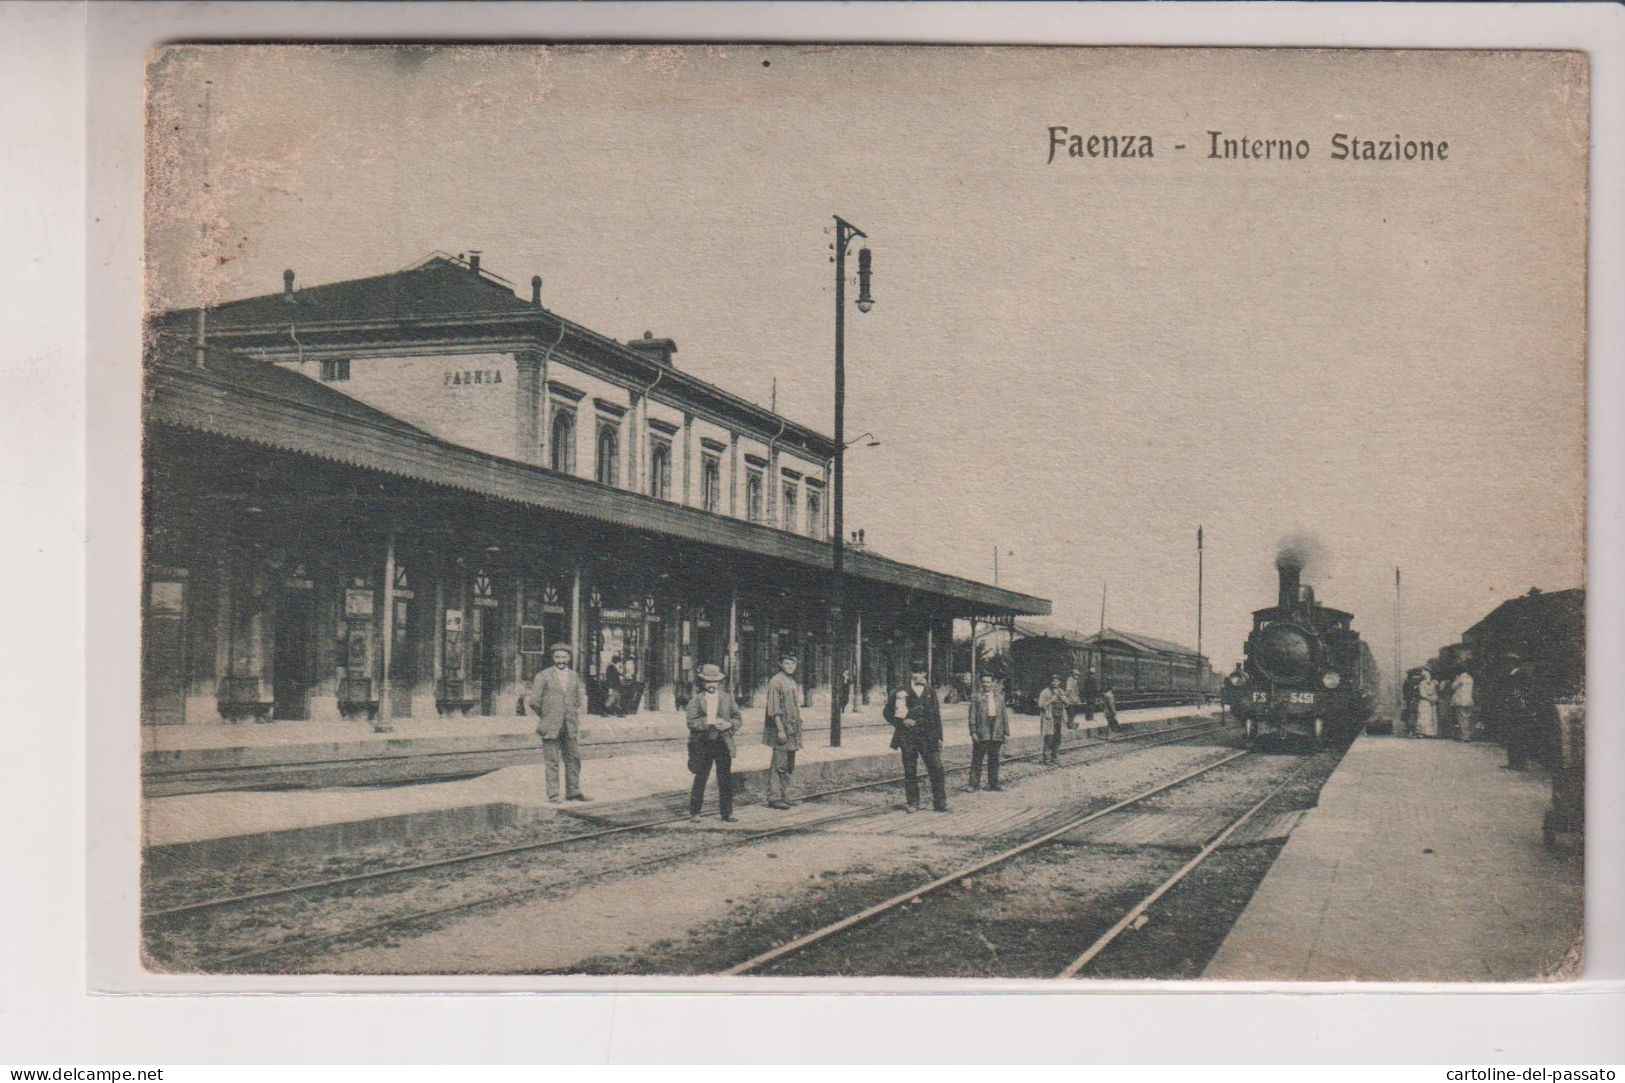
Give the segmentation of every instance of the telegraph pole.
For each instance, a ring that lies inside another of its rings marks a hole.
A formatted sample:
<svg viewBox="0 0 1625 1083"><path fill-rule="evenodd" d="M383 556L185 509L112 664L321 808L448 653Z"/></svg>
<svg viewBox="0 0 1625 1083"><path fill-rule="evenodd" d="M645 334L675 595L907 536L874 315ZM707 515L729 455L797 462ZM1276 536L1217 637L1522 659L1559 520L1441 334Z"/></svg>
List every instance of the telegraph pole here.
<svg viewBox="0 0 1625 1083"><path fill-rule="evenodd" d="M1198 593L1196 641L1197 665L1197 692L1199 704L1205 704L1205 666L1202 653L1203 581L1203 558L1204 554L1203 537L1203 528L1199 525L1196 537L1196 544L1198 559Z"/></svg>
<svg viewBox="0 0 1625 1083"><path fill-rule="evenodd" d="M1394 579L1395 585L1394 610L1394 691L1397 705L1403 706L1402 681L1401 669L1402 665L1402 649L1401 645L1402 623L1401 578L1400 569L1396 566Z"/></svg>

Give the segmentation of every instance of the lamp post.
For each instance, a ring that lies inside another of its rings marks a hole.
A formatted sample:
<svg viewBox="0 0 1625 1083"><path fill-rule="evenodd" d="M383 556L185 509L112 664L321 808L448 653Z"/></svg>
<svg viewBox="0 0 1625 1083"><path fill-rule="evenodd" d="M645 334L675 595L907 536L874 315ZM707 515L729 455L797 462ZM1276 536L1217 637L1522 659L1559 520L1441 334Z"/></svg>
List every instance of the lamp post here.
<svg viewBox="0 0 1625 1083"><path fill-rule="evenodd" d="M836 233L834 248L835 278L835 353L833 506L831 602L831 685L829 743L832 748L841 745L841 697L837 694L843 654L841 648L844 632L844 450L845 373L844 350L845 316L845 265L847 248L854 238L866 238L866 233L835 215ZM869 249L859 250L859 295L855 303L860 312L867 312L874 306L870 291L871 259Z"/></svg>

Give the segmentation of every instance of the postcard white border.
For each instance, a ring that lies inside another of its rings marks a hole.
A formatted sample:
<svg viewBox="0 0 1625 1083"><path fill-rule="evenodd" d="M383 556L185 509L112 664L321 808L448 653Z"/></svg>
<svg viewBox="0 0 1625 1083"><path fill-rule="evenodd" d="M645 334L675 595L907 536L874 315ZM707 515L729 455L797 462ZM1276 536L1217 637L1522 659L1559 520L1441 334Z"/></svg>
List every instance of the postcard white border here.
<svg viewBox="0 0 1625 1083"><path fill-rule="evenodd" d="M706 998L630 995L648 989L780 991L788 985L723 980L535 979L171 979L144 974L135 961L137 742L87 742L84 733L24 733L21 756L60 763L63 743L78 743L89 769L82 807L63 778L22 771L15 783L29 815L11 826L54 839L53 891L9 896L13 935L25 930L62 946L58 964L47 993L14 982L6 1025L37 1018L36 1040L55 1040L71 1061L74 1040L157 1052L150 1060L729 1059L951 1059L1222 1060L1517 1059L1591 1059L1611 1049L1625 972L1625 929L1600 919L1621 913L1625 823L1618 796L1625 741L1618 727L1594 726L1588 869L1588 981L1556 990L1450 989L1420 997L1358 986L1335 997L1305 996L1306 986L1083 985L1059 994L1051 983L827 982L817 990L894 991L894 998L743 996L730 1001L727 1046L692 1043L695 1022L716 1017ZM1585 49L1592 56L1591 471L1589 596L1592 658L1622 657L1622 513L1621 359L1625 348L1625 265L1620 257L1625 186L1625 20L1618 5L1324 5L1275 3L1166 5L922 4L665 5L105 4L88 8L82 59L90 128L85 311L88 337L86 543L90 584L85 639L87 717L133 717L137 696L138 448L142 57L153 44L180 39L705 40ZM195 995L195 991L530 991L540 986L620 995L482 998L294 996L268 999ZM1590 686L1593 718L1618 719L1624 698L1619 670L1595 666ZM75 884L83 844L74 831L81 808L90 838L85 885ZM908 1012L926 1043L874 1023ZM85 996L84 990L190 993L161 999ZM56 687L80 675L71 664L43 681ZM1147 1039L1178 1029L1184 1050ZM968 996L968 988L1042 995ZM38 1011L47 999L69 1005L62 1014ZM35 108L70 105L41 94ZM1336 1015L1359 1024L1329 1028Z"/></svg>

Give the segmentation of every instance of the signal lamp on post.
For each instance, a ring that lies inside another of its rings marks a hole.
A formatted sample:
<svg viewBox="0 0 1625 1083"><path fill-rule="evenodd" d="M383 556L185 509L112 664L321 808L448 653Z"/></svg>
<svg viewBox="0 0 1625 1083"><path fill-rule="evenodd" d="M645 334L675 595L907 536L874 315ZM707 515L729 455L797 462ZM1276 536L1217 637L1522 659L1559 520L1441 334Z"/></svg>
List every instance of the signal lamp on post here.
<svg viewBox="0 0 1625 1083"><path fill-rule="evenodd" d="M871 293L871 251L866 247L861 249L858 255L859 268L858 272L859 284L859 295L855 303L860 312L867 313L872 310L874 303Z"/></svg>

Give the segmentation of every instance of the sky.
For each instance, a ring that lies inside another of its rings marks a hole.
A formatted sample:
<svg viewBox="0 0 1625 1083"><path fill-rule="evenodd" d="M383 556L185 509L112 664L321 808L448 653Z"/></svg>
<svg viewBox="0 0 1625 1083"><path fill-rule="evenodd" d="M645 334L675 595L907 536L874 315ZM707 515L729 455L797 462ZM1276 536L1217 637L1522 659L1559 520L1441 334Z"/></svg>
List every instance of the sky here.
<svg viewBox="0 0 1625 1083"><path fill-rule="evenodd" d="M547 308L616 338L672 336L679 367L765 405L828 432L833 426L833 214L862 227L873 251L875 309L847 314L847 429L881 441L848 453L846 519L881 554L963 576L999 584L1053 600L1057 624L1094 629L1105 583L1107 625L1194 645L1197 636L1196 527L1205 528L1203 647L1221 670L1239 657L1252 610L1274 604L1276 544L1289 533L1312 534L1321 556L1304 574L1323 602L1351 611L1382 663L1393 660L1394 568L1402 568L1404 665L1419 664L1510 595L1584 585L1586 68L1581 54L1107 49L714 48L186 47L156 56L149 72L148 304L168 308L278 291L286 267L305 285L397 271L433 252L481 250L483 266L519 285L542 274ZM1445 162L1351 162L1329 158L1332 133L1450 143ZM1049 158L1051 125L1079 135L1149 135L1152 159ZM1208 133L1309 142L1303 161L1211 160Z"/></svg>

